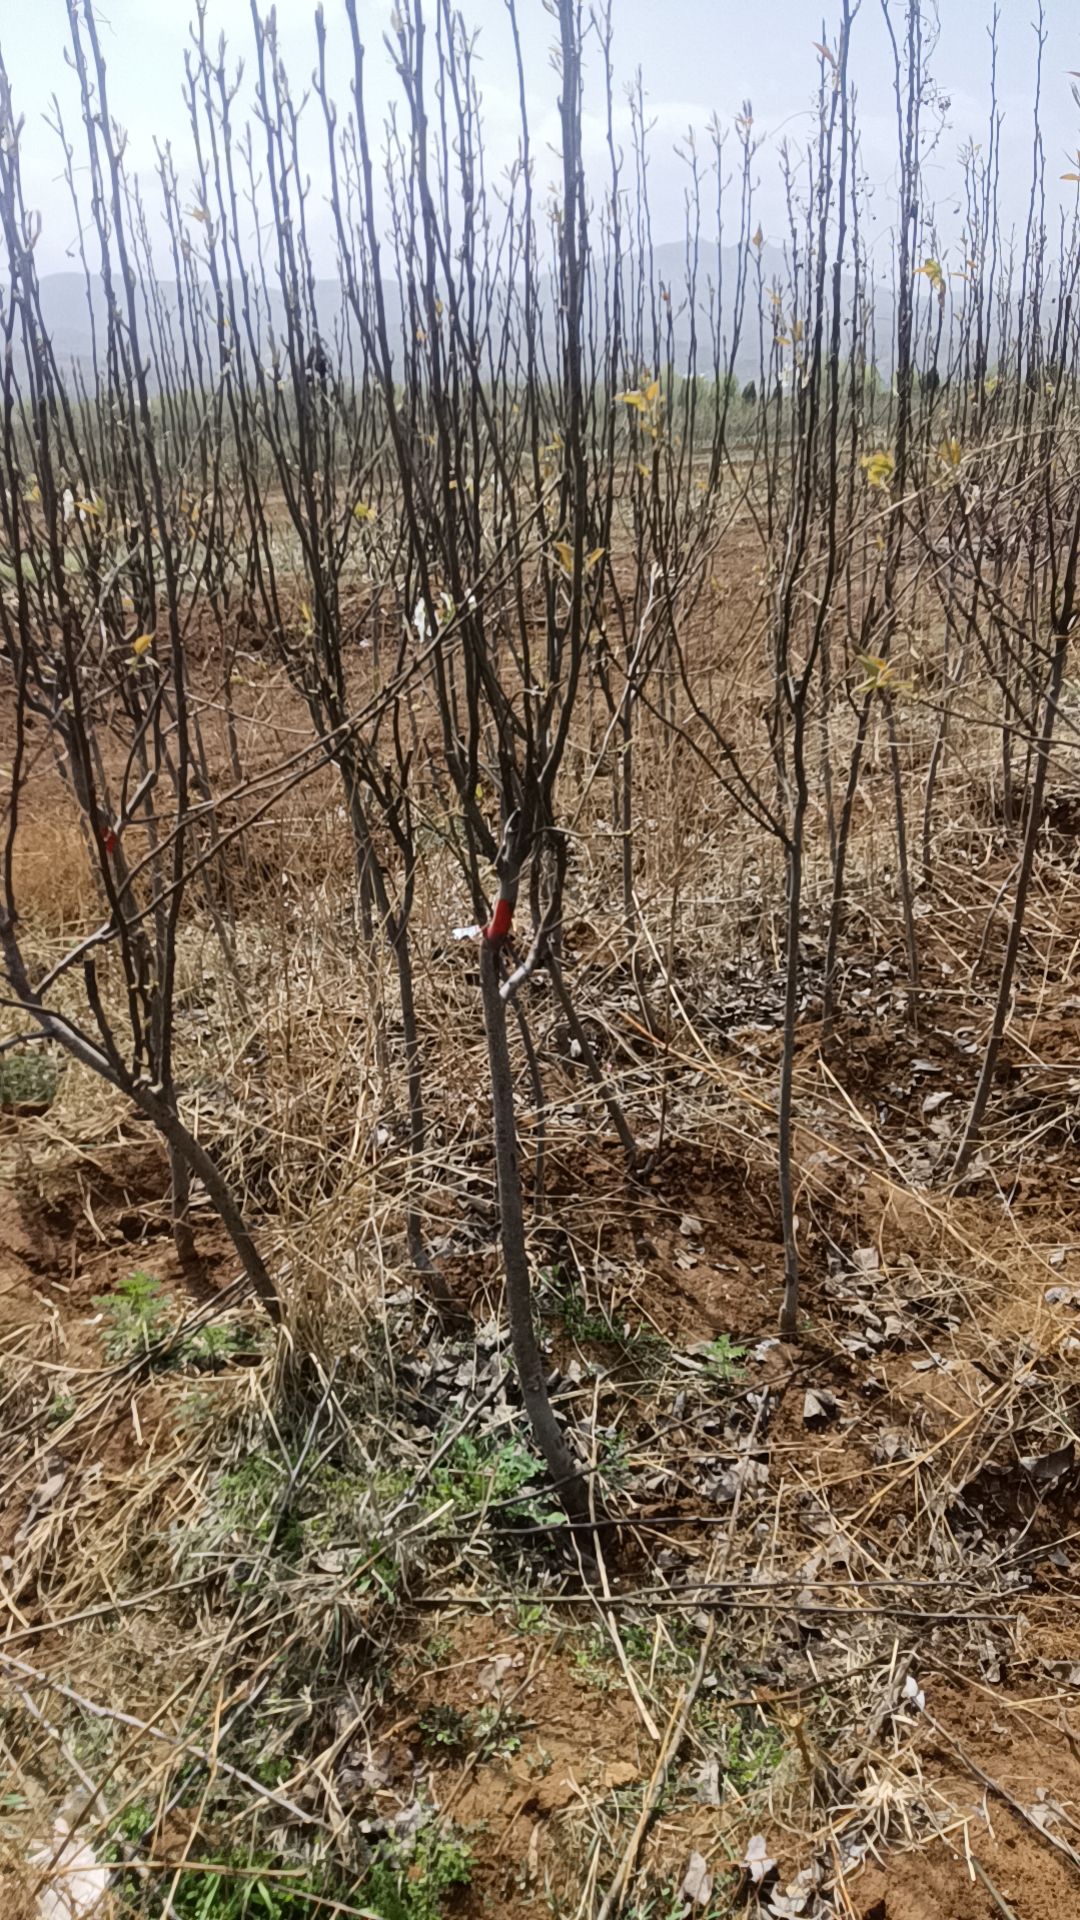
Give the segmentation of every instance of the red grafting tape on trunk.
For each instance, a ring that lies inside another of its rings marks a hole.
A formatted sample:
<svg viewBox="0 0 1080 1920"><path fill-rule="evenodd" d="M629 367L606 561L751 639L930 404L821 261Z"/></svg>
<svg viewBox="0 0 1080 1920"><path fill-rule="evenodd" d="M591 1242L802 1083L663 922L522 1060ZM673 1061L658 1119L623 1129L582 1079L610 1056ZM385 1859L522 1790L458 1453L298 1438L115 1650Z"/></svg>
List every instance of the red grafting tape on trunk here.
<svg viewBox="0 0 1080 1920"><path fill-rule="evenodd" d="M509 901L501 897L497 900L492 920L484 931L485 938L490 942L495 942L506 938L511 929L513 910Z"/></svg>

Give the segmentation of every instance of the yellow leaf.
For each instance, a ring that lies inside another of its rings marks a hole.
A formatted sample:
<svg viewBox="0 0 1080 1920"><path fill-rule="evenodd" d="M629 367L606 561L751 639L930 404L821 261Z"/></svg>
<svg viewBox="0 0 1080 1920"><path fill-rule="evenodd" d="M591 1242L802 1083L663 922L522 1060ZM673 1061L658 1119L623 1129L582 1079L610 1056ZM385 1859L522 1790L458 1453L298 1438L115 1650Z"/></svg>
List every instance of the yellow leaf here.
<svg viewBox="0 0 1080 1920"><path fill-rule="evenodd" d="M752 243L754 247L760 250L764 243L764 237L762 227L759 223L752 237Z"/></svg>
<svg viewBox="0 0 1080 1920"><path fill-rule="evenodd" d="M606 549L601 546L590 551L586 557L585 565L587 572L591 572L597 566L604 556Z"/></svg>
<svg viewBox="0 0 1080 1920"><path fill-rule="evenodd" d="M928 258L922 265L915 270L915 276L921 275L926 277L935 291L942 292L944 288L944 276L939 261L933 258Z"/></svg>
<svg viewBox="0 0 1080 1920"><path fill-rule="evenodd" d="M1080 182L1080 174L1073 172L1066 172L1060 175L1061 181L1074 182L1072 183Z"/></svg>
<svg viewBox="0 0 1080 1920"><path fill-rule="evenodd" d="M74 504L77 510L83 515L97 516L101 510L95 501L87 499L77 499Z"/></svg>
<svg viewBox="0 0 1080 1920"><path fill-rule="evenodd" d="M638 390L630 390L616 395L617 399L638 411L644 411L646 404L643 394Z"/></svg>
<svg viewBox="0 0 1080 1920"><path fill-rule="evenodd" d="M657 379L652 381L646 389L644 397L647 405L652 406L656 404L660 397L660 381Z"/></svg>
<svg viewBox="0 0 1080 1920"><path fill-rule="evenodd" d="M148 633L143 633L132 642L132 651L134 655L140 657L146 654L153 645L154 636Z"/></svg>
<svg viewBox="0 0 1080 1920"><path fill-rule="evenodd" d="M938 450L938 456L944 464L957 468L961 465L962 455L962 448L957 438L950 438L942 443Z"/></svg>
<svg viewBox="0 0 1080 1920"><path fill-rule="evenodd" d="M857 691L868 691L889 685L893 678L893 668L883 657L867 653L857 656L867 678Z"/></svg>
<svg viewBox="0 0 1080 1920"><path fill-rule="evenodd" d="M816 51L835 69L836 65L836 58L827 46L822 43L814 42L813 45Z"/></svg>
<svg viewBox="0 0 1080 1920"><path fill-rule="evenodd" d="M566 574L573 574L573 550L567 541L555 541L552 546Z"/></svg>
<svg viewBox="0 0 1080 1920"><path fill-rule="evenodd" d="M375 517L374 508L364 501L359 501L354 505L353 512L354 518L363 525Z"/></svg>
<svg viewBox="0 0 1080 1920"><path fill-rule="evenodd" d="M880 450L870 455L864 455L860 463L866 475L868 486L881 490L887 490L890 486L894 471L895 463L892 455L888 451Z"/></svg>

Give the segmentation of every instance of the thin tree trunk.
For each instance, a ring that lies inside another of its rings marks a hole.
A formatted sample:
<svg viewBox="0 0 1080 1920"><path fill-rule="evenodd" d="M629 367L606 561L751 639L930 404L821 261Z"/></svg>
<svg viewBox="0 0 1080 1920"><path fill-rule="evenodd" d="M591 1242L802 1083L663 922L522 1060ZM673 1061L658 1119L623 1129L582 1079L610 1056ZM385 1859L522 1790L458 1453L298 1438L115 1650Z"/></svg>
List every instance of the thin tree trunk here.
<svg viewBox="0 0 1080 1920"><path fill-rule="evenodd" d="M969 1165L978 1141L979 1132L989 1099L996 1066L1007 1023L1013 983L1041 819L1050 752L1068 649L1068 630L1057 634L1042 724L1037 745L1016 894L1000 977L993 1021L972 1105L951 1169L951 1178L960 1179Z"/></svg>
<svg viewBox="0 0 1080 1920"><path fill-rule="evenodd" d="M179 1150L170 1144L168 1148L171 1185L171 1219L174 1244L180 1266L186 1273L198 1266L199 1258L189 1213L191 1181L190 1168Z"/></svg>
<svg viewBox="0 0 1080 1920"><path fill-rule="evenodd" d="M518 1381L532 1430L568 1517L577 1524L590 1521L590 1505L585 1477L561 1430L549 1398L541 1354L533 1322L532 1293L526 1242L506 1007L500 993L499 960L501 940L484 936L481 943L480 975L492 1097L501 1240L512 1348Z"/></svg>
<svg viewBox="0 0 1080 1920"><path fill-rule="evenodd" d="M515 997L513 1004L528 1068L533 1094L536 1117L536 1141L534 1161L532 1202L534 1215L541 1214L543 1207L545 1174L546 1130L545 1094L538 1058L526 1016L519 999Z"/></svg>
<svg viewBox="0 0 1080 1920"><path fill-rule="evenodd" d="M870 711L871 693L866 693L859 714L856 736L849 765L848 778L841 812L834 865L824 974L821 1040L822 1051L827 1054L831 1048L834 1035L836 979L841 923L843 914L846 862Z"/></svg>
<svg viewBox="0 0 1080 1920"><path fill-rule="evenodd" d="M417 1205L416 1182L423 1162L426 1140L421 1055L418 1034L410 947L407 924L400 924L391 936L398 977L406 1061L407 1098L409 1115L410 1197L406 1212L406 1229L410 1258L414 1266L424 1270L430 1269L431 1263L425 1247L421 1215Z"/></svg>
<svg viewBox="0 0 1080 1920"><path fill-rule="evenodd" d="M600 1093L612 1123L632 1168L636 1167L638 1159L638 1146L620 1104L601 1069L568 990L558 961L549 944L546 962L555 995L579 1050L583 1064L589 1077Z"/></svg>
<svg viewBox="0 0 1080 1920"><path fill-rule="evenodd" d="M915 925L913 898L908 854L901 766L893 703L887 690L884 695L896 824L898 871L903 911L908 970L908 998L909 1016L913 1027L917 1027L920 978L918 946Z"/></svg>
<svg viewBox="0 0 1080 1920"><path fill-rule="evenodd" d="M786 1339L797 1337L797 1311L800 1279L792 1168L794 1059L800 973L799 948L805 824L807 797L802 754L802 714L796 715L794 762L797 791L787 862L788 893L785 950L785 985L783 1041L778 1106L779 1191L784 1251L784 1288L779 1330Z"/></svg>
<svg viewBox="0 0 1080 1920"><path fill-rule="evenodd" d="M633 694L627 689L622 720L623 743L620 758L620 803L621 867L624 923L627 940L633 953L636 942L636 919L633 883Z"/></svg>

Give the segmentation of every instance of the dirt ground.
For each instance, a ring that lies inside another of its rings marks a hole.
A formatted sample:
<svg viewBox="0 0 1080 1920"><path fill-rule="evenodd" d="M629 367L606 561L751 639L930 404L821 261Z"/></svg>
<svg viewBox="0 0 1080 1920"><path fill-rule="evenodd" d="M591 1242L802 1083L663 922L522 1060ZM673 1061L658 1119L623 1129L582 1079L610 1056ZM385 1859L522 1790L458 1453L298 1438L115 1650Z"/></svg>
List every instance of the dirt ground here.
<svg viewBox="0 0 1080 1920"><path fill-rule="evenodd" d="M55 1812L66 1755L101 1789L115 1831L117 1797L145 1808L144 1853L158 1871L185 1865L200 1831L220 1850L257 1844L237 1808L172 1803L178 1774L146 1726L210 1747L250 1712L229 1763L290 1803L268 1803L282 1863L332 1828L364 1887L363 1850L425 1806L451 1825L471 1853L468 1884L443 1888L441 1909L464 1920L594 1912L637 1834L626 1913L648 1920L681 1914L844 1915L849 1920L1063 1920L1080 1909L1080 1617L1075 1536L1080 1278L1074 1146L1080 1003L1070 967L1080 912L1071 857L1051 848L979 1173L961 1194L943 1192L936 1166L979 1069L979 983L956 987L956 927L924 925L925 1010L916 1033L905 1020L895 921L849 958L837 1043L823 1056L812 982L800 1035L797 1113L803 1324L797 1346L775 1337L783 1259L770 1128L777 1062L777 974L766 928L722 972L691 909L677 959L684 1017L658 1042L632 983L611 967L605 929L569 923L569 958L606 1067L659 1150L633 1177L567 1049L541 980L530 1003L549 1087L544 1210L531 1231L540 1317L562 1408L603 1469L615 1524L589 1582L532 1486L476 1495L467 1461L423 1509L406 1497L446 1422L499 1443L521 1425L513 1395L489 1393L499 1362L500 1277L470 961L427 925L425 1007L439 1149L425 1213L457 1322L440 1321L423 1280L401 1282L393 1116L366 1135L334 1068L364 1017L331 1004L357 963L345 940L324 1001L306 973L302 881L330 902L319 930L330 952L341 854L332 822L313 878L308 845L321 804L313 794L265 831L265 872L232 875L264 944L251 965L257 991L231 1060L249 1061L244 1102L226 1109L213 1065L231 984L203 946L191 958L191 1095L220 1153L247 1156L258 1228L296 1279L298 1311L333 1315L325 1364L361 1381L343 1397L333 1470L296 1519L251 1522L244 1476L280 1444L273 1498L308 1459L308 1428L278 1431L291 1395L315 1434L325 1404L265 1342L223 1234L196 1208L201 1265L182 1271L169 1238L165 1157L123 1105L70 1069L48 1109L0 1115L0 1566L4 1614L6 1768L22 1801L4 1819L11 1899L25 1884L26 1828ZM222 1351L173 1361L108 1346L134 1272L152 1275L168 1330L218 1317L233 1330ZM51 797L41 808L40 951L54 951L86 907L82 853ZM371 1488L406 1512L409 1536L390 1550L365 1508L358 1561L353 1512ZM304 1185L313 1151L336 1141L334 1185ZM86 1701L144 1723L107 1742ZM530 1167L539 1131L522 1082L521 1141ZM373 1421L363 1473L340 1437ZM682 1891L699 1857L710 1882L707 1900ZM259 693L250 726L288 723ZM666 1756L654 1817L637 1825Z"/></svg>

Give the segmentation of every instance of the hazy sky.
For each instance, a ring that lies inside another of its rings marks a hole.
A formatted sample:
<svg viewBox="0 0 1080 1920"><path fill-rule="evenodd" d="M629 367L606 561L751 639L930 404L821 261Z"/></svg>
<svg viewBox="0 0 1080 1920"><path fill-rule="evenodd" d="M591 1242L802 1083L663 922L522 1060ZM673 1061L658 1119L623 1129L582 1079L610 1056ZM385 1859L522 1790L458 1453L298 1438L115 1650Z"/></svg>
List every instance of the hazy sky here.
<svg viewBox="0 0 1080 1920"><path fill-rule="evenodd" d="M641 67L656 128L653 149L654 229L658 240L680 237L684 170L672 149L690 124L703 129L714 109L728 122L749 96L758 129L769 134L758 163L760 212L767 237L780 239L781 207L774 150L782 136L796 142L808 130L817 59L812 42L822 36L835 43L837 7L806 0L615 0L616 61L623 82ZM134 165L152 170L154 138L172 137L181 173L189 149L180 93L186 0L102 0L99 16L110 78L112 112L129 134ZM73 77L65 63L65 0L2 0L0 46L11 78L16 110L25 114L24 167L31 198L45 216L38 258L44 271L63 266L71 236L69 211L57 182L56 144L41 118L54 89L70 104ZM951 103L947 128L929 177L948 229L956 196L956 156L966 141L987 139L991 0L940 0L941 34L932 70ZM1030 169L1035 47L1034 0L1003 0L999 30L999 101L1003 114L1003 200L1007 218L1022 221ZM865 170L874 184L873 219L883 247L892 218L895 137L881 0L864 0L852 40ZM1076 165L1080 120L1067 70L1080 67L1080 13L1075 0L1047 0L1043 122L1052 195L1072 195L1058 176ZM464 15L480 29L485 115L493 155L508 161L516 147L514 86L504 0L464 0ZM542 173L554 173L556 79L548 59L555 25L539 0L519 0L534 129ZM312 72L314 41L309 0L278 0L279 34L297 92ZM248 0L207 0L211 38L224 31L233 55L244 57L250 75L251 24ZM392 8L381 0L361 0L362 30L372 53L372 102L389 99L392 84L379 48ZM351 71L342 0L327 0L331 90L344 111ZM601 101L592 91L590 139L598 166L602 155ZM310 151L315 199L320 198L319 131L312 118ZM328 224L321 268L333 266Z"/></svg>

